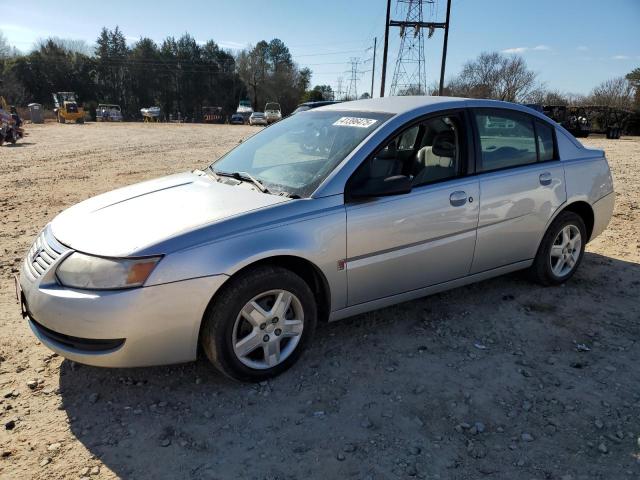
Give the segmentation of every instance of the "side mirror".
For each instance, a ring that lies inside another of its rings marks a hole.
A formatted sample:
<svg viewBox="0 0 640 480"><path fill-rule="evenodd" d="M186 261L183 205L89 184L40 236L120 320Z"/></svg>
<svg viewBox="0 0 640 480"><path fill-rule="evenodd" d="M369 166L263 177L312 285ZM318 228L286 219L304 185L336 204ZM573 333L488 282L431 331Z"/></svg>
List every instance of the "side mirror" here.
<svg viewBox="0 0 640 480"><path fill-rule="evenodd" d="M410 177L402 175L397 175L379 179L370 179L363 185L351 191L351 198L361 199L375 197L379 197L396 195L409 193L412 188L412 181Z"/></svg>

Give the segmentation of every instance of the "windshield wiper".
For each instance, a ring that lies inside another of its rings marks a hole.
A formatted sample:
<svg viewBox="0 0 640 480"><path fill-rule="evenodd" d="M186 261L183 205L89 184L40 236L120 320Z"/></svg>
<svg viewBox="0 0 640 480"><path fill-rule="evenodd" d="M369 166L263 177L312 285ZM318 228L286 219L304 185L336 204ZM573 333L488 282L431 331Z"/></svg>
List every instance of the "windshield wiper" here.
<svg viewBox="0 0 640 480"><path fill-rule="evenodd" d="M270 193L268 189L257 179L247 172L226 172L216 171L211 168L211 169L216 175L230 177L240 181L250 182L255 186L263 193Z"/></svg>

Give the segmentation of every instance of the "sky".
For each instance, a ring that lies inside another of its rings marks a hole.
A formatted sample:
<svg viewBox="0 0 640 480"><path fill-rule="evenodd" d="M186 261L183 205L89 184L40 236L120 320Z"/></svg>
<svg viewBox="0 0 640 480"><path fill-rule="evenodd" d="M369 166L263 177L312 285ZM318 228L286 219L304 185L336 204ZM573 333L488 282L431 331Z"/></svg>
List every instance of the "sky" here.
<svg viewBox="0 0 640 480"><path fill-rule="evenodd" d="M375 36L378 40L376 63L374 97L379 95L386 0L199 0L178 2L165 0L111 0L107 2L68 0L24 0L20 2L3 2L0 30L11 45L27 53L37 40L51 36L84 40L92 46L101 28L119 26L131 44L144 35L158 42L168 36L179 36L187 31L200 43L213 38L221 47L235 51L264 39L280 38L290 49L294 59L301 67L308 67L313 71L312 84L329 84L335 89L341 76L345 90L351 77L351 58L358 59L358 94L371 90L373 46ZM446 72L448 77L460 71L465 62L486 51L501 51L507 54L521 54L547 88L569 93L586 94L597 84L609 78L624 75L640 64L640 0L452 0L451 17ZM440 29L425 44L428 86L439 79L443 34ZM399 30L393 27L390 32L387 88L391 83L399 45ZM435 0L434 7L425 8L425 19L444 21L447 0ZM403 20L396 13L396 0L392 0L392 19Z"/></svg>

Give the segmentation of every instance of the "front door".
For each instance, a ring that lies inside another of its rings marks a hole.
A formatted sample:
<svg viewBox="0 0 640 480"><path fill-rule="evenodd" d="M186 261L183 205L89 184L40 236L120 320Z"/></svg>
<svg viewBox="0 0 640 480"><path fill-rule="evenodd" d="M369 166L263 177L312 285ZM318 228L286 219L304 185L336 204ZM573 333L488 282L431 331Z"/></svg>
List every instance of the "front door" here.
<svg viewBox="0 0 640 480"><path fill-rule="evenodd" d="M467 138L462 114L435 116L411 126L390 140L359 168L349 184L365 182L369 179L386 178L396 175L410 175L415 185L410 193L357 201L348 201L346 206L347 218L347 253L348 305L354 305L463 277L469 273L473 256L479 210L478 204L479 184L477 178L464 176L468 159Z"/></svg>

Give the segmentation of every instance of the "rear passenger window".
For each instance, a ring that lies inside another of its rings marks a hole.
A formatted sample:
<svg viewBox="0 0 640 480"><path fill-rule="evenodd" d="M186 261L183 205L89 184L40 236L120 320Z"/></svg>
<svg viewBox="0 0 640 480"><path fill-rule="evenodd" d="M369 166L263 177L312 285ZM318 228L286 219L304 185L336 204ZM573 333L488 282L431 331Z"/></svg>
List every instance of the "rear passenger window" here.
<svg viewBox="0 0 640 480"><path fill-rule="evenodd" d="M496 112L486 113L481 111L474 113L480 140L481 154L481 162L480 171L489 171L535 163L537 162L536 139L532 119L524 115Z"/></svg>
<svg viewBox="0 0 640 480"><path fill-rule="evenodd" d="M544 161L554 160L555 156L554 143L552 127L541 122L536 121L536 130L539 155L539 161L543 162Z"/></svg>

